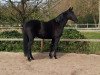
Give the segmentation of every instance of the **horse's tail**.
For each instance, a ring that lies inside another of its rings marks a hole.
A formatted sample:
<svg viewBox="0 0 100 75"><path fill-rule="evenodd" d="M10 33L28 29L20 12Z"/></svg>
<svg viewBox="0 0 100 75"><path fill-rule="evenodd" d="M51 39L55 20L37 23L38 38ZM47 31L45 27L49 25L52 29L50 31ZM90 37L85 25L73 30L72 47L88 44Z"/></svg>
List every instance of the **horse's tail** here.
<svg viewBox="0 0 100 75"><path fill-rule="evenodd" d="M29 40L27 35L23 30L23 51L25 56L27 56L28 50L28 42Z"/></svg>

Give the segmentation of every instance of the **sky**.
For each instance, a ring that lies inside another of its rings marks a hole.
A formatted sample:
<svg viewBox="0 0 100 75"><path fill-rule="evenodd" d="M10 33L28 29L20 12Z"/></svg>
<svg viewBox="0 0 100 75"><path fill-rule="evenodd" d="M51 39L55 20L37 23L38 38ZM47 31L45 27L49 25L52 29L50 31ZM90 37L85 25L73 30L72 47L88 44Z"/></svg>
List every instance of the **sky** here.
<svg viewBox="0 0 100 75"><path fill-rule="evenodd" d="M0 0L1 1L9 1L7 0ZM14 1L21 1L19 0L11 0Z"/></svg>
<svg viewBox="0 0 100 75"><path fill-rule="evenodd" d="M0 0L0 3L7 3L5 2L9 0ZM15 1L13 0L11 0L13 1ZM15 0L16 1L18 0Z"/></svg>
<svg viewBox="0 0 100 75"><path fill-rule="evenodd" d="M0 0L1 3L4 3L9 0ZM22 1L20 0L11 0L14 1ZM46 0L43 0L44 3Z"/></svg>
<svg viewBox="0 0 100 75"><path fill-rule="evenodd" d="M0 0L2 2L9 1L7 0ZM20 0L11 0L14 1L22 1ZM42 0L45 1L47 0Z"/></svg>
<svg viewBox="0 0 100 75"><path fill-rule="evenodd" d="M9 0L0 0L1 3L4 3ZM14 1L21 1L19 0L11 0Z"/></svg>

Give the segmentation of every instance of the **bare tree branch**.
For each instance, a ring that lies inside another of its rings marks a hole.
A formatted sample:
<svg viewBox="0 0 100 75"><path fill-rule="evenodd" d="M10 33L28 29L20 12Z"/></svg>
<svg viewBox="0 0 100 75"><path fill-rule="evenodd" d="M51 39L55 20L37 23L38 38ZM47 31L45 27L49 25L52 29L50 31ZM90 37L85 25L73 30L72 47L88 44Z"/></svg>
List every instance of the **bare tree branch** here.
<svg viewBox="0 0 100 75"><path fill-rule="evenodd" d="M21 0L20 4L21 3L20 7L21 5L21 9L16 6L11 0L9 0L10 3L12 7L13 8L17 11L20 16L21 19L20 20L22 25L25 23L26 19L26 4L27 6L26 2L30 0Z"/></svg>
<svg viewBox="0 0 100 75"><path fill-rule="evenodd" d="M14 4L11 0L9 0L9 1L11 5L17 12L21 14L21 12Z"/></svg>

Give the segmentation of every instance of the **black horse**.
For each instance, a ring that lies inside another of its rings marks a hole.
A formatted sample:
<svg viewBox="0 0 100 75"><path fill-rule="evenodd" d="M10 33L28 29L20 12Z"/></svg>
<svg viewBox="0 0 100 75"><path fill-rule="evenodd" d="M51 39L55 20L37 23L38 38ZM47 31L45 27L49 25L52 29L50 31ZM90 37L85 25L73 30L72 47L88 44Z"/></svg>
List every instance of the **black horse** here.
<svg viewBox="0 0 100 75"><path fill-rule="evenodd" d="M73 11L73 9L71 6L68 10L62 13L55 18L47 22L45 22L37 20L31 20L27 22L26 23L23 27L23 35L24 33L23 39L24 47L24 51L25 57L26 55L29 61L34 60L34 59L31 52L31 48L33 41L34 38L36 37L44 39L52 39L51 44L49 56L51 58L53 58L54 55L55 59L57 59L57 56L56 55L58 43L63 32L64 28L64 27L66 24L68 20L72 20L72 21L76 22L78 21L76 16L75 15ZM55 52L54 53L54 54L51 53Z"/></svg>

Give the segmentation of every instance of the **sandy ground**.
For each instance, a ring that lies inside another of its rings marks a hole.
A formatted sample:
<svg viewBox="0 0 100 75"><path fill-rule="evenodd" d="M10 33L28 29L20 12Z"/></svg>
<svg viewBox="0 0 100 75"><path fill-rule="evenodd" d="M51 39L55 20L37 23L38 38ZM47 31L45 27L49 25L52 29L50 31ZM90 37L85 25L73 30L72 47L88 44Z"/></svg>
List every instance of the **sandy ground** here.
<svg viewBox="0 0 100 75"><path fill-rule="evenodd" d="M92 54L88 55L84 54L76 54L72 53L68 54L58 53L58 57L60 58L57 59L49 59L48 57L48 53L34 53L33 55L35 59L34 61L28 62L24 56L23 57L23 53L12 53L4 52L0 52L0 75L100 75L100 55L96 55Z"/></svg>

